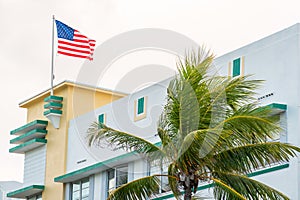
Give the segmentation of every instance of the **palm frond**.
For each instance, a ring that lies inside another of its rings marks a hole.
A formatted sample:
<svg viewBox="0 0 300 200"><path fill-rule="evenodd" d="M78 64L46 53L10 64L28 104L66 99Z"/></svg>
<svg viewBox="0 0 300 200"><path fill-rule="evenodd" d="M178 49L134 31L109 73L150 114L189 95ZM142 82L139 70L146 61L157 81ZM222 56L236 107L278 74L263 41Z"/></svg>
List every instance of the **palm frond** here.
<svg viewBox="0 0 300 200"><path fill-rule="evenodd" d="M216 178L211 178L214 182L215 183L214 190L214 195L217 200L229 199L232 200L246 200L246 199L243 195L238 192L233 188L228 185L221 180Z"/></svg>
<svg viewBox="0 0 300 200"><path fill-rule="evenodd" d="M206 129L194 131L188 134L185 138L182 144L178 154L179 156L178 161L182 168L186 169L190 166L200 166L209 165L213 164L211 160L211 155L213 155L217 152L224 148L221 144L225 144L228 143L227 138L230 133L215 129Z"/></svg>
<svg viewBox="0 0 300 200"><path fill-rule="evenodd" d="M169 185L173 193L175 198L180 200L181 194L179 190L178 180L174 178L172 178L178 176L179 170L177 166L176 167L176 163L171 163L168 168L168 176L169 174L168 181Z"/></svg>
<svg viewBox="0 0 300 200"><path fill-rule="evenodd" d="M181 144L184 136L190 132L198 129L199 125L201 109L199 106L199 99L203 93L207 92L208 89L204 80L207 78L208 71L212 65L212 63L214 56L208 51L204 49L200 49L197 53L193 51L188 54L191 56L186 56L184 61L179 61L178 66L179 75L174 78L170 83L167 90L167 103L164 108L164 112L169 123L169 127L175 137L176 144Z"/></svg>
<svg viewBox="0 0 300 200"><path fill-rule="evenodd" d="M226 85L225 90L226 90L226 94L227 104L234 110L235 110L244 105L252 102L255 100L254 96L255 96L257 89L258 89L262 86L263 80L252 80L248 78L252 76L250 75L246 75L248 76L241 76L232 78L228 78L224 83Z"/></svg>
<svg viewBox="0 0 300 200"><path fill-rule="evenodd" d="M195 84L196 83L198 79L198 82L206 77L208 73L207 73L210 68L211 68L214 57L214 55L208 50L207 50L204 47L200 48L196 51L195 50L191 50L191 51L186 53L186 55L184 59L184 61L179 60L178 64L177 62L177 67L179 72L179 76L183 79L188 80L195 80Z"/></svg>
<svg viewBox="0 0 300 200"><path fill-rule="evenodd" d="M292 145L278 142L267 142L263 143L248 144L243 146L239 146L227 149L214 155L213 159L215 163L213 165L218 169L223 171L232 172L249 173L258 168L268 166L274 163L279 163L288 162L291 157L296 157L296 152L300 152L300 148L296 147ZM226 162L223 161L226 160Z"/></svg>
<svg viewBox="0 0 300 200"><path fill-rule="evenodd" d="M246 104L253 103L255 99L253 96L257 93L253 92L261 86L261 80L250 80L246 79L250 76L246 76L231 78L220 76L213 76L208 80L206 82L209 89L206 93L202 93L199 101L199 105L210 103L203 108L201 119L201 123L204 123L206 118L210 119L209 113L212 112L216 113L221 111L223 118L225 113L229 110L235 110ZM206 101L208 97L210 97L210 101Z"/></svg>
<svg viewBox="0 0 300 200"><path fill-rule="evenodd" d="M146 140L140 137L124 132L113 129L101 123L101 124L94 122L89 128L87 132L88 132L88 143L89 145L96 144L100 144L104 141L103 140L109 143L114 144L116 150L117 149L129 150L133 150L139 153L150 154L155 154L156 156L163 157L165 156L164 152L157 146Z"/></svg>
<svg viewBox="0 0 300 200"><path fill-rule="evenodd" d="M271 109L268 107L263 108L258 106L254 104L249 104L241 107L232 114L225 119L220 125L224 130L231 130L234 134L232 135L237 142L243 142L247 143L252 142L263 142L267 138L272 138L281 131L281 128L276 124L279 119L275 116L271 116Z"/></svg>
<svg viewBox="0 0 300 200"><path fill-rule="evenodd" d="M107 199L108 200L119 200L124 199L136 200L147 199L152 195L156 193L159 189L160 182L158 177L155 175L151 176L148 176L135 180L123 185L120 187L112 191Z"/></svg>
<svg viewBox="0 0 300 200"><path fill-rule="evenodd" d="M246 176L233 173L218 172L214 172L213 175L217 177L225 184L237 191L247 199L258 200L262 199L279 200L288 200L289 198L282 193L258 181L252 179ZM225 193L220 191L223 188L214 188L216 189L215 194L219 195L219 197L223 197L222 195L225 195ZM228 199L233 199L231 198L225 198ZM229 197L229 195L226 196Z"/></svg>

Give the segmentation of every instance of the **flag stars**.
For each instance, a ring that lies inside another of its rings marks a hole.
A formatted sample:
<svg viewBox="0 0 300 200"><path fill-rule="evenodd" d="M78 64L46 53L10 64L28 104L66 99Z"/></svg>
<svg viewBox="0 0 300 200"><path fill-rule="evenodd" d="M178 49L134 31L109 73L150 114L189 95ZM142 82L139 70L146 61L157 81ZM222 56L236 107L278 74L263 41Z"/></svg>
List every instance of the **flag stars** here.
<svg viewBox="0 0 300 200"><path fill-rule="evenodd" d="M57 30L57 34L58 38L63 38L69 40L73 40L74 34L74 29L61 22L57 20L55 20L56 22Z"/></svg>

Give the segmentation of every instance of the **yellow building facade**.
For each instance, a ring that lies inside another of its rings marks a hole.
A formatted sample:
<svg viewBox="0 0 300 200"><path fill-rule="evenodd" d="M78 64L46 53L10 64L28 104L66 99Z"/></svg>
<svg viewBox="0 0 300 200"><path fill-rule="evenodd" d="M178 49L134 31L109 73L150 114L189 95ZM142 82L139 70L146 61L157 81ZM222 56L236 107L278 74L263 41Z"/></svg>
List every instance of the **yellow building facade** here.
<svg viewBox="0 0 300 200"><path fill-rule="evenodd" d="M27 109L27 124L21 127L11 131L11 135L16 136L10 143L18 145L10 149L10 153L18 153L25 154L24 173L24 183L22 188L18 188L14 191L9 193L7 197L28 199L59 200L64 200L64 188L63 184L53 182L54 178L62 174L66 174L66 168L68 137L68 130L69 120L75 117L100 107L125 96L126 94L93 87L82 84L76 84L72 82L66 81L54 86L54 95L50 96L50 90L45 91L21 103L19 107ZM44 153L35 153L37 161L31 158L34 151L46 152ZM37 168L36 173L32 169L35 165Z"/></svg>

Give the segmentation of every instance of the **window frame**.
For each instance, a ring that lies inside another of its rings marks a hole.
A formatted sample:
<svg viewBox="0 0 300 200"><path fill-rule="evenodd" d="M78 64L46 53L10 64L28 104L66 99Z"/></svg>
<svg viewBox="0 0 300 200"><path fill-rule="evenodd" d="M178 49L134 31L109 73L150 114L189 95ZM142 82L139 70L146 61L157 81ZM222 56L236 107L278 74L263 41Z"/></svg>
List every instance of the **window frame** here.
<svg viewBox="0 0 300 200"><path fill-rule="evenodd" d="M169 162L168 162L165 160L159 159L155 159L157 160L149 161L148 164L149 170L148 174L149 176L157 174L161 174L166 175L168 174L168 170ZM160 182L159 189L157 192L158 194L167 192L171 191L171 189L168 182L168 178L165 176L160 176Z"/></svg>
<svg viewBox="0 0 300 200"><path fill-rule="evenodd" d="M26 200L37 200L42 199L42 193L38 193L40 194L31 195L33 196L26 197Z"/></svg>
<svg viewBox="0 0 300 200"><path fill-rule="evenodd" d="M240 76L241 74L241 58L238 58L233 60L232 73L232 77Z"/></svg>
<svg viewBox="0 0 300 200"><path fill-rule="evenodd" d="M124 164L122 165L121 165L111 168L106 171L106 198L108 197L110 192L125 184L129 182L129 166L128 164ZM119 171L124 172L120 170L117 170L122 168L127 168L127 172L126 173L127 177L126 179L126 183L120 184L118 184L118 171L121 172ZM112 170L113 172L113 178L111 179L109 178L109 174ZM110 187L110 180L114 180L113 182L114 186L112 187Z"/></svg>
<svg viewBox="0 0 300 200"><path fill-rule="evenodd" d="M79 183L79 200L82 200L84 198L91 199L90 197L92 192L91 189L92 184L91 183L91 178L89 177L87 177L73 182L71 182L70 187L70 198L71 200L75 200L73 196L74 192L73 191L74 185L75 183ZM83 196L83 191L84 189L88 189L88 195L84 197ZM86 184L84 183L88 183L88 187L87 188L83 188L83 184Z"/></svg>
<svg viewBox="0 0 300 200"><path fill-rule="evenodd" d="M142 96L134 100L134 121L136 121L146 118L147 112L147 107L148 97L146 96ZM143 104L142 109L141 109L140 105L141 101ZM141 113L140 110L142 110L142 111Z"/></svg>
<svg viewBox="0 0 300 200"><path fill-rule="evenodd" d="M104 113L102 113L98 115L98 123L106 124L106 114ZM100 122L100 117L103 116L103 122Z"/></svg>
<svg viewBox="0 0 300 200"><path fill-rule="evenodd" d="M242 56L238 57L234 59L228 63L228 76L231 77L235 77L244 76L245 66L245 56ZM238 72L236 75L237 69L238 66Z"/></svg>

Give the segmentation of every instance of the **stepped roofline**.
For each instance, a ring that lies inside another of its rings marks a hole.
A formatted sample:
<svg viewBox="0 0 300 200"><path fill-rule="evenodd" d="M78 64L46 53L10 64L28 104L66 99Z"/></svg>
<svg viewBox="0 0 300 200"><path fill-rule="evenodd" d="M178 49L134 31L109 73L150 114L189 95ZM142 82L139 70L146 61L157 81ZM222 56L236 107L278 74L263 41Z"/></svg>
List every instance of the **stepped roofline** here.
<svg viewBox="0 0 300 200"><path fill-rule="evenodd" d="M57 90L62 89L69 86L70 87L74 87L88 90L92 90L96 92L98 92L115 95L115 96L119 96L124 97L122 96L126 96L129 94L122 92L118 91L114 91L109 89L98 87L82 83L80 83L68 80L66 80L57 84L53 87L54 91ZM20 108L21 107L25 107L29 104L37 100L38 99L44 98L50 94L50 88L49 88L19 103Z"/></svg>

